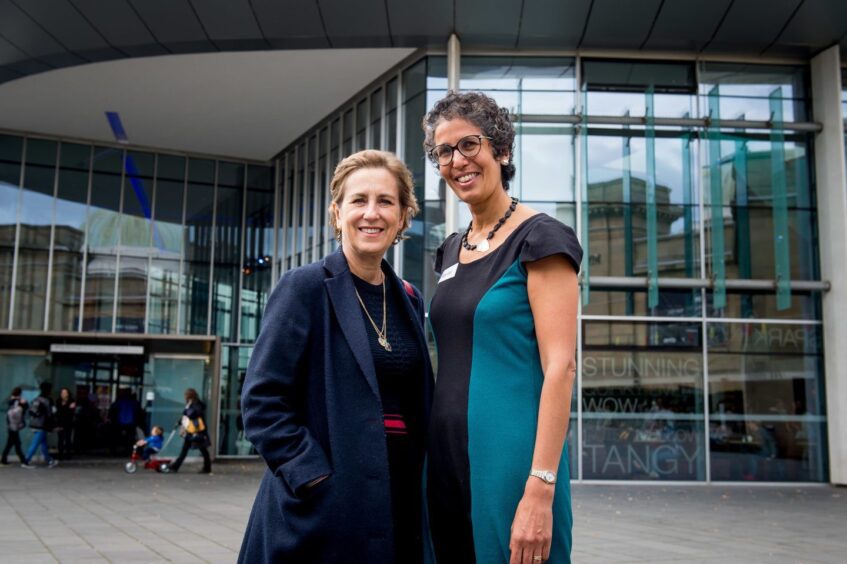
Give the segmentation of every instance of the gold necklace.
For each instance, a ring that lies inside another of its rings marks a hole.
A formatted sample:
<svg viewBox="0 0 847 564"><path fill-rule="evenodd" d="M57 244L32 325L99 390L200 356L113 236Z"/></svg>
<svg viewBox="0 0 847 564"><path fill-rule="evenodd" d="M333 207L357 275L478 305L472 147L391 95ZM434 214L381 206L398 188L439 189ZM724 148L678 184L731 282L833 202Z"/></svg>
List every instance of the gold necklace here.
<svg viewBox="0 0 847 564"><path fill-rule="evenodd" d="M379 344L387 351L391 353L392 349L391 346L387 339L387 308L385 284L385 276L383 275L382 287L383 297L383 306L382 329L378 328L376 324L370 315L358 291L354 285L354 290L361 306L377 335Z"/></svg>

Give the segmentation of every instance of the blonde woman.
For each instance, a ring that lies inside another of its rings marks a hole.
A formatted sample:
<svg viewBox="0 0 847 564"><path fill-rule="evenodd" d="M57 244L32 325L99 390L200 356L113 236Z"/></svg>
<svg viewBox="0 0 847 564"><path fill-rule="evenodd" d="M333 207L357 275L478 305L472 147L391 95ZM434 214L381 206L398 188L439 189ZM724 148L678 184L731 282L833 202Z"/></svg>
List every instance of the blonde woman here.
<svg viewBox="0 0 847 564"><path fill-rule="evenodd" d="M423 439L433 383L422 326L424 306L419 292L397 277L383 256L400 239L418 210L409 169L391 153L369 150L350 155L337 166L331 185L330 219L341 248L323 260L285 273L274 291L265 310L262 327L251 358L242 395L242 410L246 434L268 466L253 508L241 550L239 562L410 563L422 562L422 495Z"/></svg>

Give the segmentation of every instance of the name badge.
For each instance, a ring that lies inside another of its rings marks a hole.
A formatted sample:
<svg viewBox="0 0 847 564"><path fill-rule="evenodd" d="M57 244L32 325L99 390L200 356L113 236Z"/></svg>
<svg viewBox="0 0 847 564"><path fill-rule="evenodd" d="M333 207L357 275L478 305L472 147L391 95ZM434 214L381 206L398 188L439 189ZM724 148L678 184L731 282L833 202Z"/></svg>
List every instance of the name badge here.
<svg viewBox="0 0 847 564"><path fill-rule="evenodd" d="M458 262L443 271L440 278L438 282L439 284L454 277L457 271L459 263Z"/></svg>

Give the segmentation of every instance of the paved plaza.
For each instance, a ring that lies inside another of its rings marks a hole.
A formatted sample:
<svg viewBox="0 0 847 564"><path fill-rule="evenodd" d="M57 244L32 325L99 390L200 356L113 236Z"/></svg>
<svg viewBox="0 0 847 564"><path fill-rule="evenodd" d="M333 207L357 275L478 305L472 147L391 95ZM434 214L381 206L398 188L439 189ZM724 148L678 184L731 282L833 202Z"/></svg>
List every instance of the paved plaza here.
<svg viewBox="0 0 847 564"><path fill-rule="evenodd" d="M145 469L132 476L123 473L120 460L111 462L65 463L54 469L26 470L16 466L0 467L0 562L26 563L35 562L234 562L263 467L255 462L216 463L213 475L194 474L200 466L186 464L180 474L162 475ZM842 563L847 561L847 489L827 487L705 486L630 485L573 485L575 521L573 563L687 563L691 562L738 563Z"/></svg>

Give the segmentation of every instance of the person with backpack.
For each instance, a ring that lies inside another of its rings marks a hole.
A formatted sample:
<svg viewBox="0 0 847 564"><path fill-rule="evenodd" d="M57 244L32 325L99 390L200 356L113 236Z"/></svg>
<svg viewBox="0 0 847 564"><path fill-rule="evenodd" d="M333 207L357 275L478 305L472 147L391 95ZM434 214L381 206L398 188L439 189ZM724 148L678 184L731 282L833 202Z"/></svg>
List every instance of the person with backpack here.
<svg viewBox="0 0 847 564"><path fill-rule="evenodd" d="M0 464L4 465L8 465L8 456L12 448L14 447L20 462L23 463L25 459L22 449L19 432L25 427L25 411L27 403L22 396L22 391L21 387L15 387L12 391L11 395L8 400L8 408L6 413L7 435L7 441L0 460Z"/></svg>
<svg viewBox="0 0 847 564"><path fill-rule="evenodd" d="M52 431L55 427L54 404L51 396L52 384L48 382L41 382L40 387L40 395L32 401L29 410L30 426L34 433L33 438L25 458L21 466L28 469L36 468L30 462L36 451L40 447L48 467L55 467L59 462L50 455L47 440L47 433Z"/></svg>

